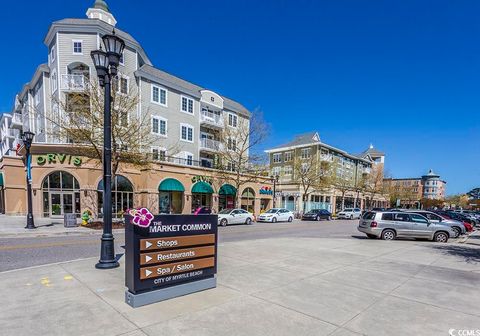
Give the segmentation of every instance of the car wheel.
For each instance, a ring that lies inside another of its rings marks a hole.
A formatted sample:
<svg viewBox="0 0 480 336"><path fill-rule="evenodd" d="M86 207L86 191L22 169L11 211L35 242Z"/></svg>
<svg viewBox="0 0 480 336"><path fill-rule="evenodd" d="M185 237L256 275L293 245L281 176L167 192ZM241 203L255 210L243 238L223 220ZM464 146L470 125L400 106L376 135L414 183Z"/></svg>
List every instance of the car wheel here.
<svg viewBox="0 0 480 336"><path fill-rule="evenodd" d="M320 221L320 216L317 216L316 219L316 221Z"/></svg>
<svg viewBox="0 0 480 336"><path fill-rule="evenodd" d="M455 234L454 238L458 238L459 237L461 233L461 229L457 227L452 227L452 229L455 233Z"/></svg>
<svg viewBox="0 0 480 336"><path fill-rule="evenodd" d="M220 223L222 227L223 225L224 227L227 226L228 222L227 219L223 218L225 219L222 219Z"/></svg>
<svg viewBox="0 0 480 336"><path fill-rule="evenodd" d="M383 231L381 236L382 240L394 240L396 236L396 232L390 229L387 229Z"/></svg>
<svg viewBox="0 0 480 336"><path fill-rule="evenodd" d="M293 221L293 217L289 217L288 222L292 222Z"/></svg>
<svg viewBox="0 0 480 336"><path fill-rule="evenodd" d="M332 217L331 216L328 216L327 220L330 220L328 221L332 220Z"/></svg>
<svg viewBox="0 0 480 336"><path fill-rule="evenodd" d="M434 236L434 241L437 242L446 243L448 240L448 234L444 232L437 232Z"/></svg>
<svg viewBox="0 0 480 336"><path fill-rule="evenodd" d="M272 218L272 223L276 223L277 222L277 218L275 217Z"/></svg>
<svg viewBox="0 0 480 336"><path fill-rule="evenodd" d="M252 223L252 222L251 218L247 218L246 221L245 225L246 224L247 225L251 225Z"/></svg>
<svg viewBox="0 0 480 336"><path fill-rule="evenodd" d="M375 239L378 237L372 234L367 234L367 237L370 239Z"/></svg>

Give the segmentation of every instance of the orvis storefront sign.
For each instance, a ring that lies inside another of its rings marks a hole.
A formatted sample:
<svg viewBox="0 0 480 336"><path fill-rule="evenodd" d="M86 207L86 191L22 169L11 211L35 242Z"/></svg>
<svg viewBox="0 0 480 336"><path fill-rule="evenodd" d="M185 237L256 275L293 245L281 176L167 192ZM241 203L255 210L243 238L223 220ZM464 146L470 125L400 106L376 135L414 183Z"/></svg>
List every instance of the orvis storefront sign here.
<svg viewBox="0 0 480 336"><path fill-rule="evenodd" d="M82 162L82 160L80 157L74 156L67 154L43 154L45 155L40 155L36 157L36 163L41 166L47 164L70 164L76 166L81 166Z"/></svg>
<svg viewBox="0 0 480 336"><path fill-rule="evenodd" d="M125 238L126 260L126 302L133 307L137 307L202 290L216 287L217 219L217 215L163 215L153 216L146 209L132 210L126 217Z"/></svg>

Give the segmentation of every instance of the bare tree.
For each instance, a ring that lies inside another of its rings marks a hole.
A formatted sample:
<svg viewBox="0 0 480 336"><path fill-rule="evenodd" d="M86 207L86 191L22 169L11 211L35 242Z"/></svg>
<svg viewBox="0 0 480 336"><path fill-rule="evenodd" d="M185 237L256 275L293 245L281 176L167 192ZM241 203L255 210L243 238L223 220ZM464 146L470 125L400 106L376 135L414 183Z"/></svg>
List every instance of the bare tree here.
<svg viewBox="0 0 480 336"><path fill-rule="evenodd" d="M237 207L240 203L241 196L240 191L241 187L247 183L256 182L265 179L266 161L265 155L261 152L257 151L259 146L263 143L269 134L269 125L264 121L262 112L257 109L252 114L250 119L244 118L238 118L232 126L228 124L220 133L217 151L218 159L215 168L218 168L217 174L220 181L224 183L230 183L237 189L236 202ZM226 120L226 123L230 120Z"/></svg>
<svg viewBox="0 0 480 336"><path fill-rule="evenodd" d="M345 196L347 192L356 190L355 189L355 185L353 180L350 176L335 174L335 175L333 179L333 184L336 190L340 192L341 199L342 201L341 205L341 209L345 209Z"/></svg>
<svg viewBox="0 0 480 336"><path fill-rule="evenodd" d="M94 79L84 85L85 90L66 93L60 99L53 97L53 102L57 107L52 115L47 117L53 126L48 131L53 137L73 144L72 149L76 154L97 159L99 163L103 161L104 91ZM151 157L146 154L150 152L150 146L158 140L152 135L151 128L150 113L139 111L139 94L135 88L122 86L115 79L112 84L112 106L111 110L112 122L112 172L113 176L117 175L121 162L144 167L150 165Z"/></svg>
<svg viewBox="0 0 480 336"><path fill-rule="evenodd" d="M306 204L311 193L317 191L327 191L332 185L332 168L330 162L319 160L318 155L310 155L308 158L302 158L296 157L293 164L292 171L293 176L292 181L300 186L302 191L303 207L304 214L306 210Z"/></svg>
<svg viewBox="0 0 480 336"><path fill-rule="evenodd" d="M365 179L364 188L365 193L368 197L369 203L367 207L369 208L373 206L373 201L376 196L383 196L388 195L388 186L384 179L385 175L383 169L383 165L380 164L376 165L374 164L371 169L370 173L366 175Z"/></svg>

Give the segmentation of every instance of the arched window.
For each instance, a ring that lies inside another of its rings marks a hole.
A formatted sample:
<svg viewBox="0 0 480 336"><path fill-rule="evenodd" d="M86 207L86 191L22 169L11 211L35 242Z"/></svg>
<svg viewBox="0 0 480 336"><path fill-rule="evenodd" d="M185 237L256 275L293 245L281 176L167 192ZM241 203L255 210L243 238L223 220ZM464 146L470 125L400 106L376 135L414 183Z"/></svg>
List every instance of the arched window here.
<svg viewBox="0 0 480 336"><path fill-rule="evenodd" d="M122 218L126 210L133 208L133 186L131 182L126 178L120 175L116 175L112 182L111 188L112 190L112 216L115 218ZM101 180L98 185L98 209L99 217L103 217L103 180Z"/></svg>
<svg viewBox="0 0 480 336"><path fill-rule="evenodd" d="M43 207L43 213L44 217L55 217L70 213L74 213L79 216L81 211L80 206L80 187L76 178L70 173L63 171L57 171L48 175L43 181L42 185Z"/></svg>
<svg viewBox="0 0 480 336"><path fill-rule="evenodd" d="M244 189L241 199L241 208L252 213L254 213L255 205L255 193L253 189L248 187L249 188Z"/></svg>

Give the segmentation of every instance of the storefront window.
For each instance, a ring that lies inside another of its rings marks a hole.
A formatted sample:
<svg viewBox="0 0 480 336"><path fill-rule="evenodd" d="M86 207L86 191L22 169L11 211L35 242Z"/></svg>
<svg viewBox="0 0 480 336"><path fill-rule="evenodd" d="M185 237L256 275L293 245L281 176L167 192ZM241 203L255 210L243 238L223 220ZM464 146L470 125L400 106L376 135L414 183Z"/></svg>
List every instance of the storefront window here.
<svg viewBox="0 0 480 336"><path fill-rule="evenodd" d="M118 174L112 182L112 218L122 218L125 212L129 209L133 208L133 186L131 182L126 178ZM98 205L99 217L103 217L103 180L98 183Z"/></svg>
<svg viewBox="0 0 480 336"><path fill-rule="evenodd" d="M193 185L192 190L192 213L197 209L201 207L212 208L212 199L213 189L209 183L203 181L199 181Z"/></svg>
<svg viewBox="0 0 480 336"><path fill-rule="evenodd" d="M219 210L230 209L235 208L235 206L236 192L237 192L236 188L229 184L225 184L220 188L219 193Z"/></svg>
<svg viewBox="0 0 480 336"><path fill-rule="evenodd" d="M159 188L159 213L166 214L181 214L183 209L184 188L182 184L177 179L167 178L160 183Z"/></svg>
<svg viewBox="0 0 480 336"><path fill-rule="evenodd" d="M251 213L254 213L255 205L255 193L253 189L251 188L247 188L243 191L241 201L241 208Z"/></svg>
<svg viewBox="0 0 480 336"><path fill-rule="evenodd" d="M43 212L44 217L49 217L62 216L69 213L75 213L78 217L80 214L80 187L78 182L72 174L62 171L58 171L52 173L45 178L42 184L42 190Z"/></svg>

